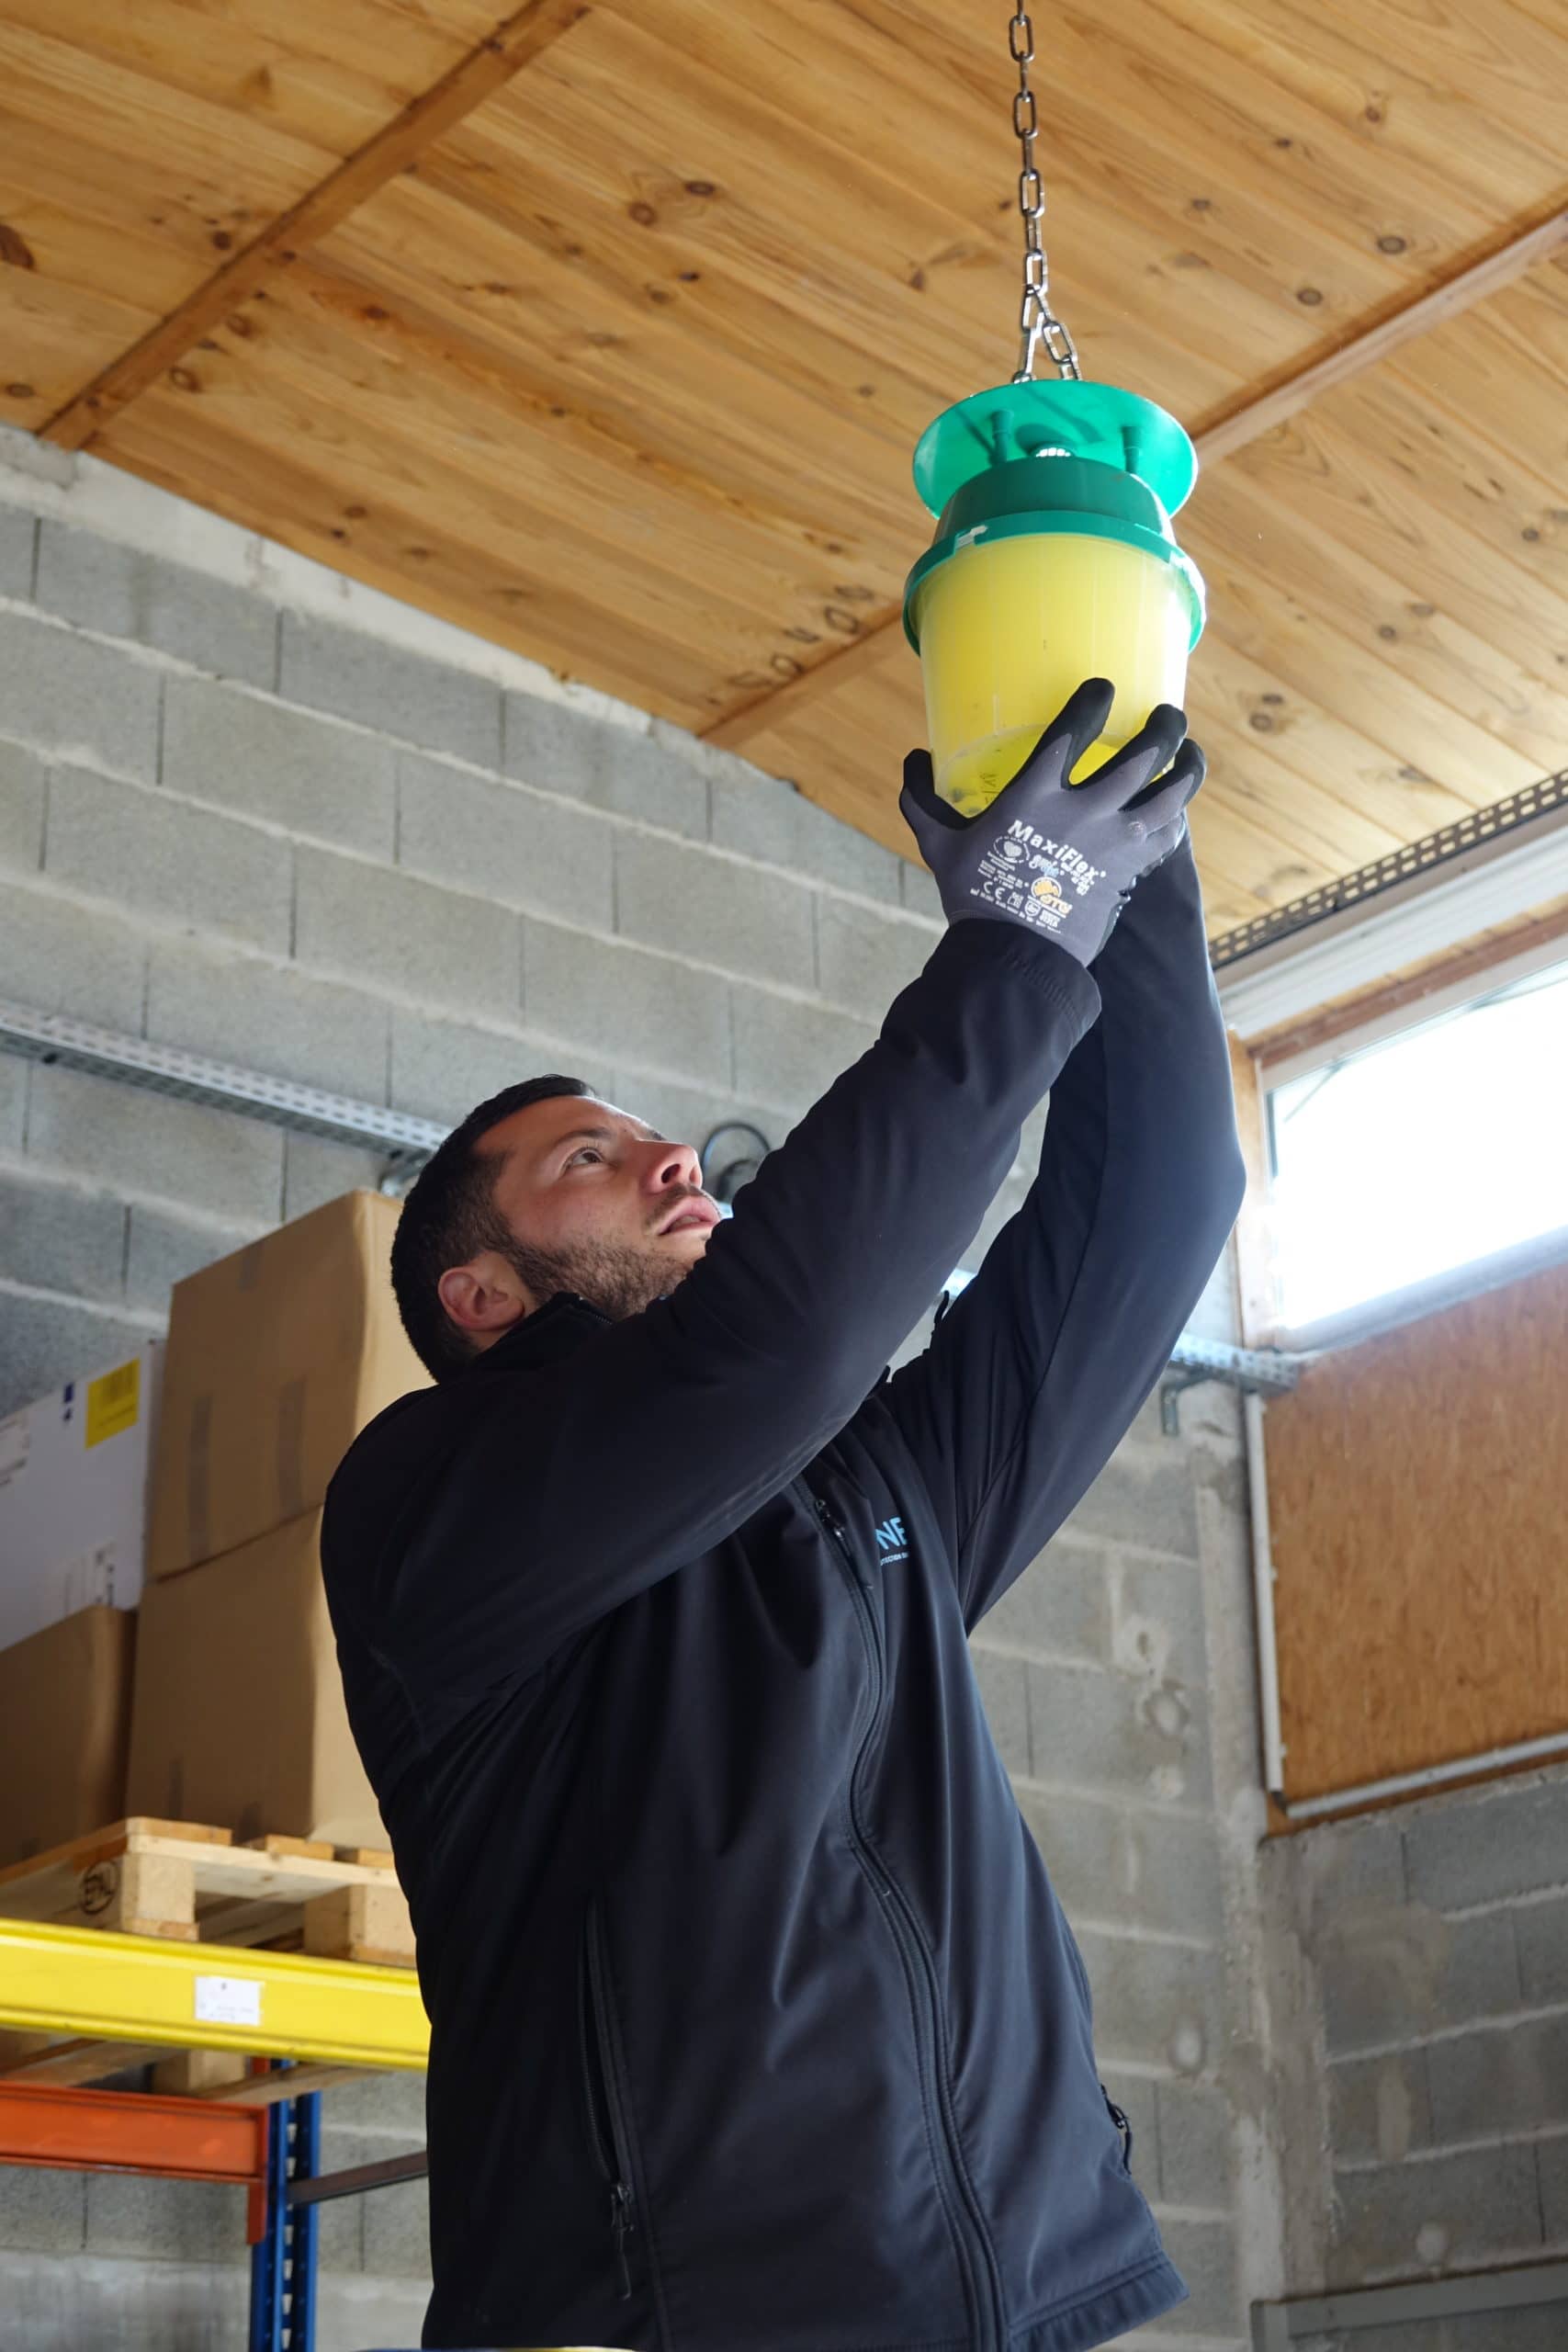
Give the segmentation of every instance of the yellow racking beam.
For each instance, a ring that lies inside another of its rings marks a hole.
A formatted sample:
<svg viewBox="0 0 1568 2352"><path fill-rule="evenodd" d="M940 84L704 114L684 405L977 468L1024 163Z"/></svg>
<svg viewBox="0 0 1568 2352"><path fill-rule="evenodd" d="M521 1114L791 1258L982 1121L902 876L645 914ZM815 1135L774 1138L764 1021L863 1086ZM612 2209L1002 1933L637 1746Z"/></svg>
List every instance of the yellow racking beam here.
<svg viewBox="0 0 1568 2352"><path fill-rule="evenodd" d="M224 2050L379 2068L423 2070L428 2060L428 2023L413 1971L220 1945L178 1942L0 1918L0 2028L77 2035L114 2041Z"/></svg>

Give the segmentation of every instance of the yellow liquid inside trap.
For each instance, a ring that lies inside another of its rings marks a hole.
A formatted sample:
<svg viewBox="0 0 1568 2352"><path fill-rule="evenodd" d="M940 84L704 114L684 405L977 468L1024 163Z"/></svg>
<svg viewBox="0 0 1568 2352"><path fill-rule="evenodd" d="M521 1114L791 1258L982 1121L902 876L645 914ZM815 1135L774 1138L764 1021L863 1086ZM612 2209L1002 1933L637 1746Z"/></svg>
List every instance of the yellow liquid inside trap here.
<svg viewBox="0 0 1568 2352"><path fill-rule="evenodd" d="M1144 549L1115 539L1066 533L1041 533L978 542L941 563L919 587L916 615L936 789L964 815L978 813L1011 780L1049 721L1087 677L1112 679L1117 693L1106 729L1080 766L1079 780L1135 735L1157 703L1182 704L1191 630L1190 607L1174 568Z"/></svg>

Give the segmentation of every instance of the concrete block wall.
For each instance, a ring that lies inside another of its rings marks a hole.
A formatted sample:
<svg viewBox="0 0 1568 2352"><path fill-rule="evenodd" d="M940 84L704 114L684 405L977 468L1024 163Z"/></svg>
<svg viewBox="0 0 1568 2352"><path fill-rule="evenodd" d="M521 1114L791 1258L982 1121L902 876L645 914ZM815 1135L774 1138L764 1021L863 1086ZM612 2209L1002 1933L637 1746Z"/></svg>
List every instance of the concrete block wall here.
<svg viewBox="0 0 1568 2352"><path fill-rule="evenodd" d="M1316 2243L1297 2264L1297 2293L1568 2257L1568 1769L1554 1768L1302 1833L1269 1855L1272 1896L1291 1923L1310 1973L1327 2098L1326 2180L1295 2182L1294 2196L1322 2215ZM1568 2306L1560 2304L1386 2331L1401 2352L1512 2352L1568 2343ZM1322 2352L1359 2352L1349 2336Z"/></svg>
<svg viewBox="0 0 1568 2352"><path fill-rule="evenodd" d="M561 1067L694 1143L726 1116L752 1118L774 1141L869 1039L889 998L927 956L940 927L929 878L746 764L360 591L100 467L0 438L0 996L442 1121L520 1075ZM1231 1885L1224 1734L1209 1698L1206 1623L1229 1613L1245 1521L1234 1418L1213 1391L1184 1399L1184 1438L1163 1437L1152 1407L1060 1541L984 1625L975 1653L1001 1747L1076 1925L1097 1992L1107 2079L1136 2127L1136 2164L1194 2290L1191 2303L1140 2343L1234 2352L1244 2335ZM173 1280L378 1170L377 1157L0 1053L0 1413L160 1328ZM237 2345L244 2294L238 2193L0 2170L0 2300L18 2349ZM416 2340L428 2258L421 2188L410 2186L326 2212L323 2352ZM327 2162L355 2164L418 2142L412 2087L391 2080L327 2095ZM1041 1120L969 1257L1021 1198ZM1220 1269L1200 1320L1213 1333L1229 1329L1229 1278Z"/></svg>

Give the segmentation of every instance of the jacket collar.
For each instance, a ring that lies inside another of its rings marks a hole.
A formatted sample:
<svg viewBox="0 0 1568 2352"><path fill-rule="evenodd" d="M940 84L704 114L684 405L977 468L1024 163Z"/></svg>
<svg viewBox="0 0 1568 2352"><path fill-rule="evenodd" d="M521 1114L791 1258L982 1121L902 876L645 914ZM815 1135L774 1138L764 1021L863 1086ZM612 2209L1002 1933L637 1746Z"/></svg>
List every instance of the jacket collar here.
<svg viewBox="0 0 1568 2352"><path fill-rule="evenodd" d="M559 1293L512 1329L505 1337L478 1357L468 1376L478 1377L491 1370L514 1370L535 1368L561 1359L609 1324L609 1318L576 1294Z"/></svg>

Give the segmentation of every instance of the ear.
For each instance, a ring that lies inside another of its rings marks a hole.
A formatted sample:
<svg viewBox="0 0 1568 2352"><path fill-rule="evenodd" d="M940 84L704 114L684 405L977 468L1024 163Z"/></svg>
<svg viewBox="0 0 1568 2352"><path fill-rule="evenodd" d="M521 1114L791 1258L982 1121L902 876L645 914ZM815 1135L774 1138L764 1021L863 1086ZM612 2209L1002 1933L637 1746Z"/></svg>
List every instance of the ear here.
<svg viewBox="0 0 1568 2352"><path fill-rule="evenodd" d="M462 1266L447 1270L439 1280L438 1295L449 1319L481 1348L493 1342L536 1308L537 1303L514 1268L499 1252L483 1251Z"/></svg>

